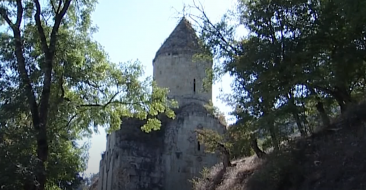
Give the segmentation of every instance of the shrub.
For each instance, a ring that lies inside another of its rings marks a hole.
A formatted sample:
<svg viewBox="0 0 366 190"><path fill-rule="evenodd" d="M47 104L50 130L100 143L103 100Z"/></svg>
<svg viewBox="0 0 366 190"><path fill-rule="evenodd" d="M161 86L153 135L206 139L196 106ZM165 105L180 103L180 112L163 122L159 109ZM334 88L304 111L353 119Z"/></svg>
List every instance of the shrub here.
<svg viewBox="0 0 366 190"><path fill-rule="evenodd" d="M300 182L301 182L303 177L302 172L301 164L299 164L301 154L297 151L286 148L286 149L276 152L269 154L264 163L255 171L253 175L249 178L247 183L248 189L257 190L257 189L276 190L284 189L287 187L291 187L295 186Z"/></svg>

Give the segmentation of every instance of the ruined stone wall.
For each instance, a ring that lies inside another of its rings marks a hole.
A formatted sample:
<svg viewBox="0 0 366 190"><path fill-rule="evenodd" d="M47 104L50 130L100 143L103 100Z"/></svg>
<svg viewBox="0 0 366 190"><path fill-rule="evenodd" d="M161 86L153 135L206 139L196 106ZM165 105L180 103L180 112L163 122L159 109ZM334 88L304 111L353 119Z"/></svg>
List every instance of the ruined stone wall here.
<svg viewBox="0 0 366 190"><path fill-rule="evenodd" d="M106 151L103 155L100 164L98 190L162 190L164 183L163 153L164 147L163 141L164 135L163 130L147 134L142 132L140 128L143 124L143 121L136 120L134 119L130 120L126 119L122 125L121 129L111 134L107 137L107 144Z"/></svg>
<svg viewBox="0 0 366 190"><path fill-rule="evenodd" d="M106 151L103 155L100 164L98 190L187 190L191 189L191 185L190 180L198 176L204 167L210 167L216 164L220 161L218 154L205 153L204 146L197 141L195 129L209 128L224 134L225 126L221 124L219 120L207 112L205 108L201 104L193 102L185 105L176 110L176 118L173 120L162 117L162 129L148 134L142 132L140 128L145 122L134 119L123 119L122 128L107 137L107 144Z"/></svg>
<svg viewBox="0 0 366 190"><path fill-rule="evenodd" d="M197 139L197 134L193 131L196 129L208 128L217 131L222 134L225 130L225 126L221 124L219 120L207 112L205 108L200 104L193 103L183 106L178 110L176 119L168 124L166 128L164 157L165 163L165 172L167 176L165 183L165 190L187 190L192 189L192 184L188 181L199 176L204 166L205 167L210 167L220 162L219 154L214 154L206 153L204 147Z"/></svg>

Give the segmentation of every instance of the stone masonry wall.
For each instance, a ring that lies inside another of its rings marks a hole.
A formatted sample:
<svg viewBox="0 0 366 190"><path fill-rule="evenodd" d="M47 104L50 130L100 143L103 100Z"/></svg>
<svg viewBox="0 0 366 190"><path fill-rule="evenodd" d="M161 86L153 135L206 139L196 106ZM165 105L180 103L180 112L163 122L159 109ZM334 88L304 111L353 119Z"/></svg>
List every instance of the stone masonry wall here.
<svg viewBox="0 0 366 190"><path fill-rule="evenodd" d="M209 128L224 134L225 128L219 120L207 112L201 104L193 102L185 105L176 110L176 118L172 120L166 118L162 118L162 129L148 134L142 132L140 128L144 122L134 119L123 119L123 121L121 129L108 135L106 151L103 155L100 164L98 190L191 190L191 185L190 180L198 176L204 167L210 167L216 164L220 161L218 154L210 154L205 152L204 146L197 141L195 129Z"/></svg>
<svg viewBox="0 0 366 190"><path fill-rule="evenodd" d="M196 139L197 135L194 130L199 129L206 128L214 130L224 134L225 126L221 124L219 120L207 112L201 104L193 103L186 105L178 110L176 119L168 124L166 128L164 157L165 163L165 172L167 175L165 182L165 190L188 190L192 189L191 179L200 176L200 173L204 167L210 167L220 162L219 154L214 154L206 153L203 145Z"/></svg>
<svg viewBox="0 0 366 190"><path fill-rule="evenodd" d="M195 97L199 99L203 99L207 101L212 100L212 89L204 90L203 87L203 81L207 75L205 70L212 67L212 63L201 61L192 61L193 54L179 54L177 55L161 55L157 57L154 63L153 74L154 79L160 87L169 88L170 91L169 96L172 97L174 96L176 100L178 100L179 104L183 106L182 100L187 96ZM182 74L173 74L178 72Z"/></svg>
<svg viewBox="0 0 366 190"><path fill-rule="evenodd" d="M140 128L144 121L134 120L131 121L125 120L120 130L114 132L107 137L107 144L106 151L102 157L99 175L100 180L98 184L98 190L161 190L164 184L163 151L164 150L163 137L164 131L153 132L149 134L143 133Z"/></svg>

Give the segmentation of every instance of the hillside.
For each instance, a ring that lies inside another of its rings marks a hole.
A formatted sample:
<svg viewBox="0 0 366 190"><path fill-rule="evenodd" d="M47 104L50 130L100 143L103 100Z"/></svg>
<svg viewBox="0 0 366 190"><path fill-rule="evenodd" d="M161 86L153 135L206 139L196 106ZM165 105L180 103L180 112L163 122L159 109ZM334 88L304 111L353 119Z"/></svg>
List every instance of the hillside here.
<svg viewBox="0 0 366 190"><path fill-rule="evenodd" d="M259 159L255 156L245 158L234 161L233 167L228 168L224 174L221 170L222 166L218 165L208 171L203 171L203 177L195 181L195 190L299 190L357 190L366 189L366 139L364 121L364 117L366 109L366 103L362 103L354 107L334 121L332 125L309 137L296 139L284 145L280 151L269 153L263 160Z"/></svg>

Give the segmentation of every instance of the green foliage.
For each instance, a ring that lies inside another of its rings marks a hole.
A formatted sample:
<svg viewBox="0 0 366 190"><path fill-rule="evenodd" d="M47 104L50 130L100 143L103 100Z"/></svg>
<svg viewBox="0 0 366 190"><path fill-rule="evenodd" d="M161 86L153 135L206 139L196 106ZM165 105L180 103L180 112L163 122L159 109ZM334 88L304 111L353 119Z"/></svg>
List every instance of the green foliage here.
<svg viewBox="0 0 366 190"><path fill-rule="evenodd" d="M202 16L198 16L202 22L200 38L207 44L214 56L221 64L219 76L223 73L228 73L234 78L233 89L234 93L226 98L231 104L239 108L232 113L238 118L236 125L241 128L243 135L254 131L258 134L259 138L270 139L270 144L278 150L281 141L286 140L289 135L298 132L305 136L314 131L313 127L330 117L334 117L340 109L343 113L351 105L362 98L365 90L366 54L364 35L366 26L365 17L359 6L365 5L366 1L333 1L323 0L319 1L297 0L293 1L281 0L274 1L260 0L238 0L238 6L231 12L231 16L225 15L219 23L211 23L201 8ZM238 36L235 32L238 27L243 27L248 31L247 35ZM316 106L323 104L322 109Z"/></svg>
<svg viewBox="0 0 366 190"><path fill-rule="evenodd" d="M287 151L276 152L272 154L270 154L265 163L257 168L253 175L249 179L246 186L250 189L266 189L270 190L283 189L295 187L302 181L302 169L299 163L299 153L293 152L287 150Z"/></svg>
<svg viewBox="0 0 366 190"><path fill-rule="evenodd" d="M227 147L231 146L225 141L224 137L217 132L213 130L209 129L196 129L197 136L197 140L203 143L203 144L205 148L205 152L212 153L219 151L218 149L218 145L222 144L223 145L226 147Z"/></svg>
<svg viewBox="0 0 366 190"><path fill-rule="evenodd" d="M200 173L201 175L200 177L196 177L192 179L188 180L190 181L191 184L192 182L193 187L194 187L198 186L201 180L203 179L207 179L209 177L210 171L207 167L204 167Z"/></svg>
<svg viewBox="0 0 366 190"><path fill-rule="evenodd" d="M148 120L142 129L147 132L160 129L161 122L156 117L160 114L164 114L171 118L175 116L172 109L177 106L177 102L167 99L168 90L157 87L150 78L141 80L143 73L141 64L137 61L124 63L112 63L99 43L93 40L92 35L96 30L91 21L91 14L96 4L95 0L72 1L68 0L64 1L51 0L39 4L38 0L32 1L6 1L0 2L0 147L0 184L7 189L20 189L27 185L36 185L40 183L40 189L74 189L82 180L78 174L84 170L87 161L86 146L77 146L75 142L89 136L103 126L108 133L118 129L121 123L121 118L125 116ZM46 181L42 181L46 172Z"/></svg>
<svg viewBox="0 0 366 190"><path fill-rule="evenodd" d="M250 130L245 130L245 128L241 126L237 126L233 125L228 128L228 140L231 156L233 159L238 158L249 156L253 154L254 154L254 152L251 148L250 143L250 134L247 132Z"/></svg>
<svg viewBox="0 0 366 190"><path fill-rule="evenodd" d="M206 44L202 43L202 41L199 42L201 42L200 45L203 49L203 51L195 54L193 55L192 60L193 62L197 62L197 64L205 63L209 63L213 61L213 58L211 53L209 50L209 49ZM213 82L216 80L214 70L211 68L207 68L205 71L206 74L204 78L203 79L203 91L207 91L211 90Z"/></svg>
<svg viewBox="0 0 366 190"><path fill-rule="evenodd" d="M0 182L4 188L11 189L21 189L22 187L23 179L34 179L34 172L37 168L35 167L39 161L35 155L36 153L36 144L34 141L34 135L29 117L24 114L19 114L11 116L12 122L3 117L0 119L2 124L0 130L0 154L1 156L0 167L3 168L0 173ZM50 151L49 160L47 164L48 183L47 184L49 189L72 189L80 183L82 179L78 174L86 169L87 159L87 146L76 146L75 142L65 139L65 129L58 129L57 133L50 134L50 137L54 137L50 145ZM69 139L72 140L72 135L68 135Z"/></svg>
<svg viewBox="0 0 366 190"><path fill-rule="evenodd" d="M227 124L226 119L224 113L221 112L218 107L214 106L212 101L208 102L210 103L204 105L205 109L211 114L220 120L221 123L226 126Z"/></svg>
<svg viewBox="0 0 366 190"><path fill-rule="evenodd" d="M231 158L239 158L245 156L249 156L254 153L250 145L250 134L245 130L241 127L235 126L230 126L226 134L220 134L213 130L207 129L196 129L197 136L197 140L203 143L205 148L205 152L212 153L216 153L214 152L220 151L219 145L223 145L229 152Z"/></svg>

